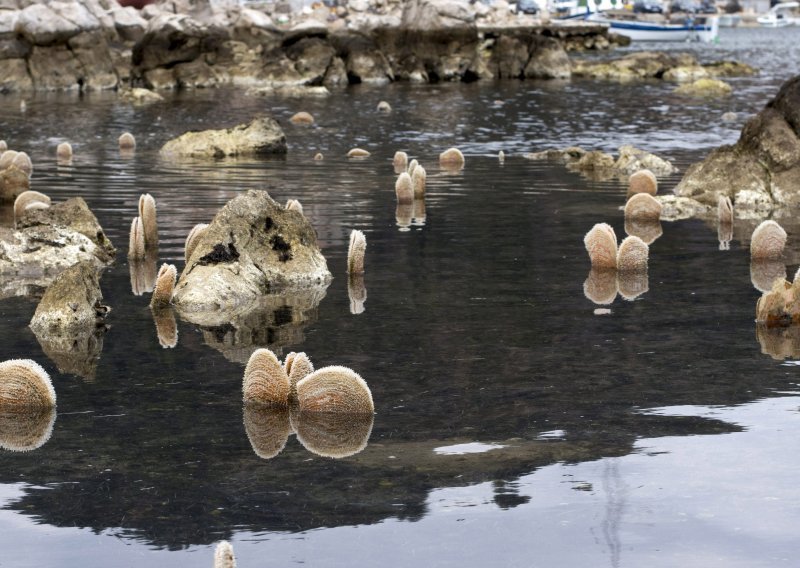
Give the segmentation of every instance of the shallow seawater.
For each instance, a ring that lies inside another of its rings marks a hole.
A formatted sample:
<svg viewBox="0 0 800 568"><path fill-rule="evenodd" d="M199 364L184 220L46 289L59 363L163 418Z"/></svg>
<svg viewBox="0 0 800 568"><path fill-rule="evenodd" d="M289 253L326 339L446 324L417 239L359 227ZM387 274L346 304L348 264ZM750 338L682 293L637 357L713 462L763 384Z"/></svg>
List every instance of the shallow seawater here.
<svg viewBox="0 0 800 568"><path fill-rule="evenodd" d="M581 237L595 222L608 222L623 236L624 180L589 181L557 164L524 160L521 153L575 144L610 151L629 143L671 158L683 170L718 145L735 141L744 119L760 109L794 71L800 30L725 30L718 46L682 46L708 59L736 58L763 68L760 76L731 80L738 94L728 100L697 101L676 97L667 83L620 84L591 81L361 87L315 99L254 98L233 90L179 93L163 104L134 108L104 94L36 96L21 115L12 96L0 111L3 139L34 158L33 188L60 199L84 196L118 251L116 263L101 276L111 327L83 365L62 372L27 326L37 304L33 298L0 300L0 358L33 357L52 374L59 399L51 439L32 453L0 452L0 541L3 566L210 566L215 542L230 539L242 567L265 565L356 566L789 566L794 562L800 495L795 480L800 401L797 364L763 354L752 317L758 293L750 281L748 244L735 238L729 250L719 250L716 227L694 220L662 224L663 235L651 245L649 276L635 299L596 304L583 295L589 268ZM178 344L162 349L145 295L132 294L126 237L141 192L156 198L161 240L158 261L183 265L183 242L193 224L209 221L222 204L248 188L267 189L276 200L299 199L313 225L334 279L321 298L279 297L270 313L242 324L201 327L178 320ZM347 365L367 379L377 405L373 423L347 424L367 446L342 460L322 457L311 441L291 435L282 451L267 460L252 419L241 408L241 380L247 355L258 346L308 353L316 366ZM283 123L290 149L286 159L177 163L158 159L160 144L183 131L236 124L260 112L272 113ZM429 173L424 211L396 211L391 156L401 148L420 160ZM367 233L364 311L353 315L345 269L350 229ZM437 154L452 144L464 149L468 166L456 175L439 169ZM134 133L139 144L134 157L120 157L115 140L125 129ZM72 142L76 155L71 167L55 164L55 145L64 138ZM287 118L302 109L316 117L313 127L292 127ZM347 160L343 155L356 145L373 152L366 160ZM390 116L374 111L379 100L392 103ZM660 181L663 192L677 184L681 174ZM725 124L718 117L733 109L739 121Z"/></svg>

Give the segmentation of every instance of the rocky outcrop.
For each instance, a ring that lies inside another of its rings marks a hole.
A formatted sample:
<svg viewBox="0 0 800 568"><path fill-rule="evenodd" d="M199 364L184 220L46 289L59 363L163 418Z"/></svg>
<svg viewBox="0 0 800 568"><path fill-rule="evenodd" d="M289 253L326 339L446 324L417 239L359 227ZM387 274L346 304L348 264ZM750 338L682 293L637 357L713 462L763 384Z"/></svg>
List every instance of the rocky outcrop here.
<svg viewBox="0 0 800 568"><path fill-rule="evenodd" d="M677 195L695 200L706 205L715 206L720 196L729 196L733 202L738 214L746 210L766 215L770 210L780 207L794 207L800 205L800 110L800 75L784 83L774 99L759 113L747 121L736 143L715 149L703 162L691 166L675 189Z"/></svg>
<svg viewBox="0 0 800 568"><path fill-rule="evenodd" d="M598 61L591 59L575 60L572 67L572 72L574 76L619 80L648 79L661 79L681 82L712 78L753 75L758 71L743 63L728 61L700 64L695 57L687 53L673 53L644 51L630 54L620 58Z"/></svg>
<svg viewBox="0 0 800 568"><path fill-rule="evenodd" d="M60 334L70 334L79 330L93 330L104 317L108 310L102 303L103 298L100 289L97 268L91 261L81 261L61 272L47 289L30 323L30 327L37 333Z"/></svg>
<svg viewBox="0 0 800 568"><path fill-rule="evenodd" d="M222 208L200 238L177 283L173 300L181 315L193 312L217 312L240 313L266 294L288 288L310 288L326 284L331 277L324 258L318 249L315 232L305 217L297 211L288 210L273 200L266 192L251 190L233 199Z"/></svg>
<svg viewBox="0 0 800 568"><path fill-rule="evenodd" d="M687 95L697 97L714 97L727 96L732 93L732 87L727 83L718 79L702 78L689 83L682 84L675 89L675 94Z"/></svg>
<svg viewBox="0 0 800 568"><path fill-rule="evenodd" d="M222 130L212 130L189 132L167 142L160 150L161 157L181 157L222 158L228 156L286 154L287 148L285 135L279 125L274 119L267 117L259 117L249 123Z"/></svg>
<svg viewBox="0 0 800 568"><path fill-rule="evenodd" d="M49 285L56 276L65 269L81 261L88 261L97 268L103 267L113 260L116 251L82 198L73 198L65 202L43 209L27 210L17 222L17 229L0 228L0 292L3 297L17 295L29 295Z"/></svg>
<svg viewBox="0 0 800 568"><path fill-rule="evenodd" d="M628 176L638 171L646 169L660 176L670 175L678 170L671 162L653 154L629 145L619 147L619 154L617 158L610 154L599 151L588 151L580 147L570 147L562 149L554 149L525 154L525 158L533 160L548 160L560 162L566 164L569 169L590 175L595 179L609 179L616 176Z"/></svg>

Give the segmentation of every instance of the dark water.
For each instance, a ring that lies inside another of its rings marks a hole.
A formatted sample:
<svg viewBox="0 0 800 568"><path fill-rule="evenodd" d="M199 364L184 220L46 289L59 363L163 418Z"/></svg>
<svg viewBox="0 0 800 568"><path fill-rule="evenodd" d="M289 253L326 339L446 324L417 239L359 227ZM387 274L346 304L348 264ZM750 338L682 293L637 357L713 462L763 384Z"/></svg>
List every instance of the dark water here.
<svg viewBox="0 0 800 568"><path fill-rule="evenodd" d="M60 401L51 439L33 453L0 452L0 566L210 566L214 542L232 539L241 566L670 566L792 566L796 561L800 497L796 482L800 396L796 363L763 355L753 321L755 300L746 243L734 240L729 251L720 251L715 228L696 220L663 224L663 236L652 244L647 293L599 307L583 296L589 268L581 237L595 222L608 222L623 236L624 183L586 180L558 165L524 160L520 153L575 144L610 151L629 143L674 159L682 170L719 144L734 142L747 115L756 112L797 69L800 30L784 30L724 30L720 45L693 48L702 59L737 58L762 68L761 76L731 80L736 94L726 101L680 99L666 83L542 82L355 88L320 99L260 99L229 91L182 93L159 105L134 109L106 95L37 95L20 115L17 98L4 98L2 137L34 160L33 188L59 199L84 196L119 251L116 264L104 273L100 286L112 311L96 365L82 376L59 371L27 326L37 304L26 298L0 301L0 358L31 357L51 372ZM272 313L250 325L203 328L180 321L177 347L161 348L145 296L132 295L126 236L140 193L150 192L157 200L161 239L159 260L182 266L184 236L239 192L249 188L267 189L279 201L298 198L316 229L334 279L317 306L293 297L278 299ZM317 367L339 363L356 369L372 388L377 409L366 449L340 461L315 455L293 436L273 459L260 459L247 437L241 405L243 363L255 344L308 353ZM160 161L156 149L181 131L244 122L260 111L272 112L284 124L291 151L286 159L179 164ZM397 224L391 155L400 148L419 159L429 172L424 221ZM352 315L345 270L348 234L355 227L368 235L365 312ZM457 176L440 170L435 157L450 144L464 149L468 166ZM120 158L114 140L127 129L138 137L136 157ZM55 165L55 145L69 139L77 154L71 167ZM310 111L318 123L312 128L292 127L286 119L297 110ZM374 152L367 160L348 161L343 154L356 145ZM378 100L389 100L395 111L387 117L374 112ZM735 124L718 120L729 109L740 114ZM501 148L509 156L502 166L494 156ZM667 192L681 176L661 181Z"/></svg>

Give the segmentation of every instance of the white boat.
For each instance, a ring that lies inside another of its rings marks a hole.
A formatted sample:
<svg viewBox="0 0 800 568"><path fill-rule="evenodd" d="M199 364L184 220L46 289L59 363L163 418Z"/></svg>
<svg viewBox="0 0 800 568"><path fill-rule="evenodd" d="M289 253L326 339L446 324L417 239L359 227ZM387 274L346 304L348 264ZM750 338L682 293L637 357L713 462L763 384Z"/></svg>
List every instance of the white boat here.
<svg viewBox="0 0 800 568"><path fill-rule="evenodd" d="M800 17L798 17L798 8L800 8L800 3L794 1L789 2L783 2L775 5L764 15L757 18L759 25L766 27L783 27L796 25L800 24Z"/></svg>
<svg viewBox="0 0 800 568"><path fill-rule="evenodd" d="M667 42L692 41L713 42L718 38L719 19L717 15L693 15L687 14L679 20L666 21L662 16L650 15L646 17L639 14L618 10L614 11L599 12L590 15L585 19L595 22L608 24L611 32L629 37L634 41L663 41Z"/></svg>

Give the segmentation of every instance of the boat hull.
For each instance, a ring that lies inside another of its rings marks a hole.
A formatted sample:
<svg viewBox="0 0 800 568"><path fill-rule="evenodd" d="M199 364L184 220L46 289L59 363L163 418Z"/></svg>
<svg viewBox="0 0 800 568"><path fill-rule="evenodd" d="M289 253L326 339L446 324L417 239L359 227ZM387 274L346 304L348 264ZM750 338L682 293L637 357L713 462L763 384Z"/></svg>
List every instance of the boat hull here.
<svg viewBox="0 0 800 568"><path fill-rule="evenodd" d="M668 24L630 20L620 20L604 17L600 14L593 14L589 19L594 22L607 23L611 32L628 37L633 41L651 41L672 42L699 41L710 42L715 40L718 35L718 17L708 17L704 23Z"/></svg>

